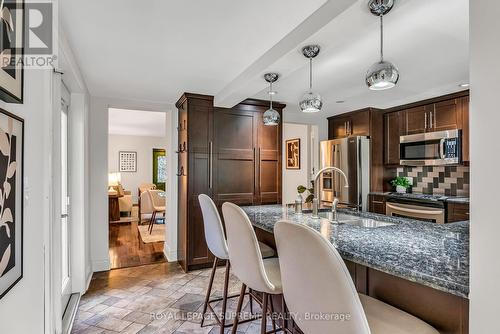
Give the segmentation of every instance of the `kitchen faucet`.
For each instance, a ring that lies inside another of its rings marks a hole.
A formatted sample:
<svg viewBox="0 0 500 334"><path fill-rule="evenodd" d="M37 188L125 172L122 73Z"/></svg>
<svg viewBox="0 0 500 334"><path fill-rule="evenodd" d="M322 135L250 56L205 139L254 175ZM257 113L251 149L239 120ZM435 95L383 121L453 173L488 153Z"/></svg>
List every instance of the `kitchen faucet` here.
<svg viewBox="0 0 500 334"><path fill-rule="evenodd" d="M324 172L331 171L337 172L343 176L345 181L345 188L349 188L348 180L346 174L342 170L338 168L333 166L328 166L330 167L325 167L318 171L314 178L314 189L315 189L314 193L312 215L313 218L319 218L318 214L319 206L321 202L320 193L319 178ZM339 201L335 198L332 206L333 220L337 220L337 205Z"/></svg>

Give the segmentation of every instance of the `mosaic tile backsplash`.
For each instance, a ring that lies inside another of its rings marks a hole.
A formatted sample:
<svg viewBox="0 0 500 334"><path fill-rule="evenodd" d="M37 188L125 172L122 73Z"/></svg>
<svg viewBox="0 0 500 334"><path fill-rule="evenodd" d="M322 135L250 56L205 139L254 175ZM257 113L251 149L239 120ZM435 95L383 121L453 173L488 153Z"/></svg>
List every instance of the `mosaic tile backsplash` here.
<svg viewBox="0 0 500 334"><path fill-rule="evenodd" d="M412 192L414 193L433 194L451 196L469 196L469 192L470 176L469 167L463 166L433 166L411 167L405 166L397 169L397 175L403 177L413 177L413 183Z"/></svg>

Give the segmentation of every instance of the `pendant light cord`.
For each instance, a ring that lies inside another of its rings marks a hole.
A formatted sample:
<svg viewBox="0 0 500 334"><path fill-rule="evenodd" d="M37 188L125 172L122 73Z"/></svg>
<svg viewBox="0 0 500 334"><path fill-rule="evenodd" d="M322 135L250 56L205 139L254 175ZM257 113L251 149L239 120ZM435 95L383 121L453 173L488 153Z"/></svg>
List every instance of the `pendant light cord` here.
<svg viewBox="0 0 500 334"><path fill-rule="evenodd" d="M313 86L312 79L313 81L312 74L312 57L309 58L310 64L310 84L309 89L311 93L312 91L312 84Z"/></svg>
<svg viewBox="0 0 500 334"><path fill-rule="evenodd" d="M380 62L382 62L384 61L383 46L383 14L381 14L380 17Z"/></svg>
<svg viewBox="0 0 500 334"><path fill-rule="evenodd" d="M272 87L273 83L271 82L270 82L270 88L269 92L270 98L270 109L273 109L273 100Z"/></svg>

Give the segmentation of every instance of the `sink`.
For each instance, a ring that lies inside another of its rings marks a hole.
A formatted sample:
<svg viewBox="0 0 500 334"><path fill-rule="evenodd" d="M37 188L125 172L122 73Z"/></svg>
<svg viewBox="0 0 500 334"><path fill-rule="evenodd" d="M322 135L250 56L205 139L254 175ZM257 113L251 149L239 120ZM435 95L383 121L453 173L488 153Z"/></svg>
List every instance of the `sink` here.
<svg viewBox="0 0 500 334"><path fill-rule="evenodd" d="M374 220L375 219L364 218L357 216L340 213L337 214L337 221L333 221L333 213L330 211L318 212L319 217L324 218L332 222L335 222L341 224L347 224L355 226L363 227L368 228L375 228L395 225L395 223L386 222Z"/></svg>
<svg viewBox="0 0 500 334"><path fill-rule="evenodd" d="M394 223L378 221L377 220L361 218L362 219L343 221L340 223L348 224L361 227L371 228L375 228L395 225Z"/></svg>

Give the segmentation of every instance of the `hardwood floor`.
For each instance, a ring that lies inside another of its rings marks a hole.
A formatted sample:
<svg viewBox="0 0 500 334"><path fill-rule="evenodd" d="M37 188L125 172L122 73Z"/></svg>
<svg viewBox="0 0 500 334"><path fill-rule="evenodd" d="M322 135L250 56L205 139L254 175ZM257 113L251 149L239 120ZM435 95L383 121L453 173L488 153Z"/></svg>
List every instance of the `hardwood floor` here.
<svg viewBox="0 0 500 334"><path fill-rule="evenodd" d="M141 239L137 227L137 221L133 221L129 223L113 223L109 224L109 253L111 265L111 269L131 267L136 266L161 262L165 262L166 260L163 252L164 242L144 243Z"/></svg>

